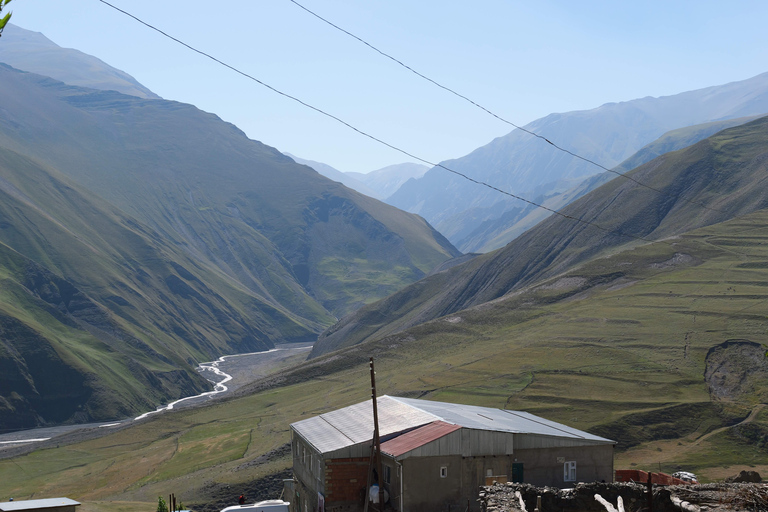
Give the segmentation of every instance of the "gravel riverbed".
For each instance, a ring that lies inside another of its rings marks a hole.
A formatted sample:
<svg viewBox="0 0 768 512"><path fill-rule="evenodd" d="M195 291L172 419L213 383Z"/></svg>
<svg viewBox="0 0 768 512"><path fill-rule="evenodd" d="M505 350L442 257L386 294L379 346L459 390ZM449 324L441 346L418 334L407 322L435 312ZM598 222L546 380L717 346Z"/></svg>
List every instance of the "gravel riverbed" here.
<svg viewBox="0 0 768 512"><path fill-rule="evenodd" d="M209 380L217 383L228 377L232 378L225 383L226 391L189 398L174 405L173 409L178 409L198 406L208 402L233 395L238 389L273 373L282 366L306 357L313 343L296 343L292 344L277 345L275 350L264 352L227 356L219 359L215 364L219 371L226 375L216 375L212 370L200 369ZM69 444L99 437L117 429L126 427L135 422L132 418L104 422L72 425L61 425L0 434L0 459L16 456L40 448L54 447L60 444ZM201 366L210 365L204 362ZM163 413L159 411L152 414Z"/></svg>

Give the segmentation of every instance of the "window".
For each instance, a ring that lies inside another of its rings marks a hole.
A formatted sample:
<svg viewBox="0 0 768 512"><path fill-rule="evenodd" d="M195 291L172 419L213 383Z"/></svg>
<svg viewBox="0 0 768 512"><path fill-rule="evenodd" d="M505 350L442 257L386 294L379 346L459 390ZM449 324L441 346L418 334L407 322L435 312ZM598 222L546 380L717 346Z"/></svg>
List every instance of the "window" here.
<svg viewBox="0 0 768 512"><path fill-rule="evenodd" d="M448 469L447 466L441 466L440 469L440 478L446 478L448 473Z"/></svg>
<svg viewBox="0 0 768 512"><path fill-rule="evenodd" d="M576 465L576 461L568 461L564 463L564 481L569 482L573 482L577 480Z"/></svg>
<svg viewBox="0 0 768 512"><path fill-rule="evenodd" d="M385 464L383 468L384 476L384 483L387 484L391 484L391 467L386 465Z"/></svg>
<svg viewBox="0 0 768 512"><path fill-rule="evenodd" d="M487 477L491 477L494 476L493 473L493 469L486 469L486 475Z"/></svg>

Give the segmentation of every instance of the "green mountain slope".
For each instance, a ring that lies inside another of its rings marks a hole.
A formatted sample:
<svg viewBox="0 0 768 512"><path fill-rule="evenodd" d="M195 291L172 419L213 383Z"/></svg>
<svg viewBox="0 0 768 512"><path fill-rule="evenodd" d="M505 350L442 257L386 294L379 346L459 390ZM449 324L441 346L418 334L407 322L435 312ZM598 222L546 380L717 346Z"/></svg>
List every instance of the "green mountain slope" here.
<svg viewBox="0 0 768 512"><path fill-rule="evenodd" d="M0 474L8 493L24 498L44 487L49 493L97 502L101 510L143 510L169 487L202 510L207 509L215 491L236 488L255 489L253 482L291 466L287 424L370 398L368 357L375 356L379 393L528 411L618 441L615 467L670 472L685 468L708 482L746 470L768 471L768 453L764 445L768 421L763 405L768 397L768 368L765 320L768 314L768 210L764 209L730 221L686 233L671 240L639 246L594 259L562 275L523 288L499 300L432 321L382 340L375 340L300 364L253 386L238 398L198 409L163 415L99 439L58 447L59 439L36 447L23 456L0 461Z"/></svg>
<svg viewBox="0 0 768 512"><path fill-rule="evenodd" d="M50 165L180 245L193 259L212 264L253 291L317 323L327 323L327 314L322 307L338 317L420 278L439 263L460 253L422 219L365 197L323 177L269 147L248 139L235 127L189 105L161 100L145 100L112 92L75 88L3 67L1 72L9 94L0 103L6 109L5 128L0 131L0 144Z"/></svg>
<svg viewBox="0 0 768 512"><path fill-rule="evenodd" d="M288 311L277 309L215 269L201 267L150 229L71 183L64 177L15 152L0 148L0 271L3 282L0 305L3 328L0 385L0 401L3 405L0 428L21 428L43 423L115 417L153 409L159 402L207 389L209 384L193 370L194 363L224 353L265 350L272 347L273 339L308 339L316 328ZM59 393L72 394L66 400Z"/></svg>
<svg viewBox="0 0 768 512"><path fill-rule="evenodd" d="M459 253L421 218L404 213L323 178L268 147L248 139L234 127L188 105L69 86L44 77L0 66L5 93L0 100L0 242L8 263L0 266L5 283L0 303L3 325L0 385L0 428L28 427L46 423L112 418L152 409L160 402L198 392L209 386L193 369L196 363L224 354L271 349L273 343L312 340L339 315L390 293L423 276L436 265ZM65 373L72 382L72 396L57 401L56 379Z"/></svg>
<svg viewBox="0 0 768 512"><path fill-rule="evenodd" d="M502 247L549 216L552 212L530 205L524 205L503 213L498 219L485 221L456 245L460 247L471 246L477 248L478 252L488 252ZM625 173L665 153L682 149L725 129L751 121L761 116L747 117L717 121L673 130L664 134L658 139L642 148L636 153L613 169L617 172ZM566 182L557 187L552 183L542 187L544 191L543 195L536 197L534 201L556 211L564 207L590 191L617 177L615 173L606 172L589 177L572 187Z"/></svg>
<svg viewBox="0 0 768 512"><path fill-rule="evenodd" d="M686 149L666 154L634 170L630 176L655 191L624 178L612 180L563 209L562 214L596 224L599 228L558 216L550 217L512 242L504 248L425 279L375 304L357 311L324 333L313 350L313 356L382 336L473 306L499 298L539 279L553 276L604 252L628 244L640 243L636 238L659 239L683 233L695 228L721 222L768 206L768 189L764 185L768 164L764 156L768 150L768 117L723 131Z"/></svg>
<svg viewBox="0 0 768 512"><path fill-rule="evenodd" d="M607 104L590 110L554 113L530 123L524 127L567 149L611 169L670 130L720 120L768 113L768 72L749 79L658 98L649 97ZM546 196L562 190L560 184L570 180L583 179L600 171L587 162L553 149L549 144L520 130L516 130L498 138L460 158L443 162L446 167L529 199L542 195ZM461 245L461 241L484 222L496 219L507 211L520 208L518 201L435 167L430 170L420 179L405 183L387 202L405 210L420 214L444 234L463 252L478 252L488 241L477 236L469 243Z"/></svg>

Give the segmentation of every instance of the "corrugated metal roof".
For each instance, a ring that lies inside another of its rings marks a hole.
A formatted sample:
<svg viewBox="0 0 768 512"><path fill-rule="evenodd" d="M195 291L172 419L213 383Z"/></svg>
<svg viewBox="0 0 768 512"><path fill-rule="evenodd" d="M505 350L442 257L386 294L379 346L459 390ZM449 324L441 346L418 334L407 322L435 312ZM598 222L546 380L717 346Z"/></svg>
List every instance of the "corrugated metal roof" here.
<svg viewBox="0 0 768 512"><path fill-rule="evenodd" d="M6 512L15 511L20 511L41 509L71 506L77 506L81 504L68 498L53 498L49 499L29 500L20 501L6 502L0 503L0 511Z"/></svg>
<svg viewBox="0 0 768 512"><path fill-rule="evenodd" d="M378 398L378 409L381 438L407 431L438 421L469 429L523 434L584 441L597 444L615 444L613 441L524 412L406 398L384 396ZM370 400L294 423L291 427L320 453L326 453L362 443L370 442L373 436L372 404Z"/></svg>
<svg viewBox="0 0 768 512"><path fill-rule="evenodd" d="M446 422L459 425L465 428L540 435L589 440L599 442L613 443L613 441L597 436L524 412L466 405L405 398L393 397L393 399L422 411L430 413Z"/></svg>
<svg viewBox="0 0 768 512"><path fill-rule="evenodd" d="M373 436L373 420L372 401L368 400L360 403L297 422L291 425L295 431L314 447L321 454L371 440ZM378 397L377 404L380 436L383 437L415 428L437 420L435 416L410 405L404 404L388 396Z"/></svg>
<svg viewBox="0 0 768 512"><path fill-rule="evenodd" d="M397 457L412 450L442 437L461 428L460 426L447 423L440 421L435 421L394 438L381 444L381 451L392 456Z"/></svg>

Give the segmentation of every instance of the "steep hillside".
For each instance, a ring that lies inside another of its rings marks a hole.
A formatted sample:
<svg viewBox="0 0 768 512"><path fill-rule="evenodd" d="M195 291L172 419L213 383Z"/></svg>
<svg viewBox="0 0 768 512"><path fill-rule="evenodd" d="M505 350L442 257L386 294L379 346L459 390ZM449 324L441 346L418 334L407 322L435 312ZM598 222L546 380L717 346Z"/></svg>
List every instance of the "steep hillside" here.
<svg viewBox="0 0 768 512"><path fill-rule="evenodd" d="M0 61L16 68L50 77L68 84L104 90L113 90L121 93L144 98L160 98L126 73L110 66L99 59L76 50L60 47L40 33L29 31L9 23L3 31L4 37L0 46Z"/></svg>
<svg viewBox="0 0 768 512"><path fill-rule="evenodd" d="M212 264L251 291L314 322L327 322L324 308L338 317L412 282L458 252L424 220L364 196L323 177L269 147L248 139L235 127L189 105L162 100L146 100L111 92L76 88L6 67L0 69L7 93L0 100L6 114L0 122L0 144L52 166L182 247L194 260Z"/></svg>
<svg viewBox="0 0 768 512"><path fill-rule="evenodd" d="M636 237L656 240L680 234L702 226L718 223L768 206L768 188L764 186L768 170L768 117L723 131L684 150L665 154L632 171L629 176L655 191L624 178L614 179L563 209L562 214L572 218L552 216L501 249L422 280L381 301L354 313L323 333L312 351L314 356L342 347L393 334L424 322L499 298L537 280L554 276L597 255L625 245L646 243ZM597 226L575 221L570 218L581 219Z"/></svg>
<svg viewBox="0 0 768 512"><path fill-rule="evenodd" d="M549 216L552 212L527 204L507 211L497 219L485 221L463 239L457 243L457 247L475 247L477 251L485 253L502 247ZM625 173L665 153L685 148L724 129L746 123L761 116L751 116L702 124L678 129L668 132L655 141L647 145L613 169L618 173ZM552 210L559 210L585 194L616 177L617 173L607 172L588 177L576 185L561 192L559 187L567 187L569 182L562 182L558 187L548 186L542 187L541 195L535 196L534 202L541 204ZM471 215L471 210L464 214Z"/></svg>
<svg viewBox="0 0 768 512"><path fill-rule="evenodd" d="M0 429L27 428L42 424L112 418L154 409L159 402L206 390L210 385L194 371L195 363L222 353L265 350L272 347L273 339L310 338L317 327L285 310L278 310L256 295L247 293L238 283L197 264L150 229L82 190L64 177L15 152L0 147L0 368Z"/></svg>
<svg viewBox="0 0 768 512"><path fill-rule="evenodd" d="M671 241L648 244L589 261L579 268L489 303L417 327L383 340L369 342L280 371L279 375L255 384L240 397L198 409L160 415L104 437L71 444L77 437L49 440L12 459L0 460L0 475L7 493L22 498L45 490L53 495L67 495L105 511L145 510L170 488L195 510L211 510L210 504L223 493L233 498L232 488L263 492L268 482L279 480L291 463L288 424L369 398L368 357L375 356L378 393L527 411L618 441L615 467L670 472L682 469L695 472L704 482L721 479L745 469L768 472L768 453L765 448L768 418L763 405L768 398L765 319L768 314L768 209L730 221L690 232Z"/></svg>
<svg viewBox="0 0 768 512"><path fill-rule="evenodd" d="M559 145L611 169L669 130L716 120L768 113L768 72L744 81L658 98L649 97L625 102L607 104L593 110L554 114L528 124L525 128L548 138ZM550 195L553 191L564 190L563 182L585 177L600 172L598 168L555 149L544 141L516 129L461 158L444 162L447 167L527 198ZM456 245L483 222L499 218L503 213L522 207L518 202L435 167L420 179L405 184L387 201L405 210L420 214ZM486 241L475 237L471 244L458 246L463 252L475 252L485 245Z"/></svg>
<svg viewBox="0 0 768 512"><path fill-rule="evenodd" d="M0 64L4 93L0 98L0 238L4 262L1 266L0 321L2 328L0 355L0 428L18 428L67 421L109 419L152 409L160 402L205 390L209 385L194 370L195 364L222 354L266 350L276 342L309 341L341 315L413 282L458 252L420 217L405 213L332 182L258 142L249 140L237 128L188 105L72 86Z"/></svg>

